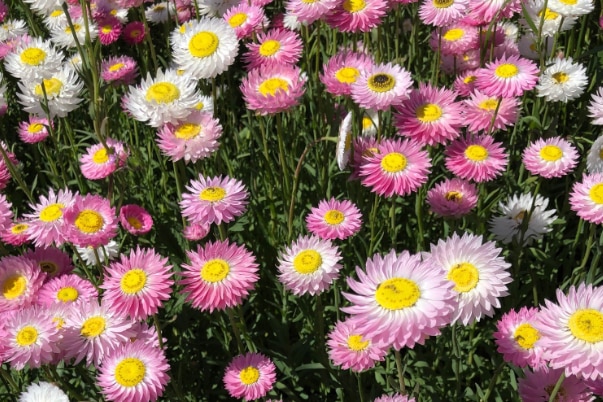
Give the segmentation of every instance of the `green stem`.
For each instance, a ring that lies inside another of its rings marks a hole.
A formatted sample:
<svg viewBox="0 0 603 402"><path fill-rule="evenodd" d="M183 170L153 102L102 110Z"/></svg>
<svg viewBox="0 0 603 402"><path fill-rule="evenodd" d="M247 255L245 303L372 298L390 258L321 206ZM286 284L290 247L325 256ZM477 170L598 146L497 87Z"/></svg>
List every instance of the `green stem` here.
<svg viewBox="0 0 603 402"><path fill-rule="evenodd" d="M243 345L241 341L241 335L236 320L234 316L234 312L233 308L227 308L226 310L231 326L234 335L233 335L237 344L237 347L240 354L244 353L244 350Z"/></svg>
<svg viewBox="0 0 603 402"><path fill-rule="evenodd" d="M554 387L550 394L549 401L550 402L554 402L558 399L556 399L557 394L561 388L561 386L565 379L565 371L563 371L560 376L560 377Z"/></svg>
<svg viewBox="0 0 603 402"><path fill-rule="evenodd" d="M401 395L406 393L403 372L402 360L400 352L398 349L394 349L394 353L395 359L398 378L400 390Z"/></svg>

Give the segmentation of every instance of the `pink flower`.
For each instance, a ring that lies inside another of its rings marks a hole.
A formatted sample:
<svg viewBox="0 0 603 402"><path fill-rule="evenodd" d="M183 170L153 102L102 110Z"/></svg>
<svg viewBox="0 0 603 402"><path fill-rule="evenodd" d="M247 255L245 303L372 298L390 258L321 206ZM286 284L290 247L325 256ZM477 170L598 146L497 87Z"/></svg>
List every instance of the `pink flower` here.
<svg viewBox="0 0 603 402"><path fill-rule="evenodd" d="M107 59L102 61L101 66L101 78L112 85L129 85L133 83L138 74L138 68L135 60L128 56L111 56Z"/></svg>
<svg viewBox="0 0 603 402"><path fill-rule="evenodd" d="M384 0L368 0L356 1L340 0L336 2L335 7L328 12L324 17L327 24L333 28L343 32L368 32L381 23L387 12L388 6L388 2Z"/></svg>
<svg viewBox="0 0 603 402"><path fill-rule="evenodd" d="M360 230L362 215L356 205L348 200L338 201L333 198L329 200L321 200L317 208L313 207L310 214L306 216L306 223L309 231L323 239L339 239L343 240L355 234Z"/></svg>
<svg viewBox="0 0 603 402"><path fill-rule="evenodd" d="M111 207L109 201L101 196L91 194L84 196L77 196L73 205L63 211L63 218L66 223L66 236L67 240L76 245L82 247L97 247L105 245L117 235L117 226L115 208Z"/></svg>
<svg viewBox="0 0 603 402"><path fill-rule="evenodd" d="M303 49L303 44L301 39L297 33L283 29L273 29L265 33L261 32L257 34L257 43L249 43L247 46L248 50L242 57L247 69L250 70L257 68L263 65L269 66L280 65L293 65L297 63L301 57Z"/></svg>
<svg viewBox="0 0 603 402"><path fill-rule="evenodd" d="M369 70L373 66L373 62L370 56L364 53L354 52L347 50L337 53L327 61L323 68L323 73L319 75L321 82L325 85L327 92L336 95L351 95L351 87L358 79L362 71Z"/></svg>
<svg viewBox="0 0 603 402"><path fill-rule="evenodd" d="M437 26L439 27L454 23L455 21L460 19L465 13L470 2L466 0L434 1L432 0L424 0L419 8L419 16L421 21L425 24Z"/></svg>
<svg viewBox="0 0 603 402"><path fill-rule="evenodd" d="M479 182L483 182L492 180L501 174L505 170L508 160L508 158L501 143L495 142L493 137L486 135L478 135L470 136L468 135L453 142L445 149L445 164L447 169L460 178Z"/></svg>
<svg viewBox="0 0 603 402"><path fill-rule="evenodd" d="M82 155L80 159L80 166L83 176L90 180L99 180L107 177L121 167L125 166L129 153L122 142L110 138L106 138L106 147L102 144L97 144L87 148L86 154Z"/></svg>
<svg viewBox="0 0 603 402"><path fill-rule="evenodd" d="M510 56L508 57L503 57L487 64L485 68L479 69L476 73L476 79L475 84L477 89L488 96L509 98L522 96L525 91L533 89L536 85L538 80L539 70L535 63L529 60L521 58L518 56Z"/></svg>
<svg viewBox="0 0 603 402"><path fill-rule="evenodd" d="M20 122L18 131L19 137L23 142L31 144L37 143L45 140L49 136L49 132L48 127L53 127L53 122L48 120L47 118L30 115L28 122Z"/></svg>
<svg viewBox="0 0 603 402"><path fill-rule="evenodd" d="M144 24L139 21L134 21L127 24L124 28L121 35L125 42L130 45L136 45L140 43L144 40L145 34Z"/></svg>
<svg viewBox="0 0 603 402"><path fill-rule="evenodd" d="M505 361L509 362L519 367L529 366L534 369L546 366L546 361L544 358L544 349L539 341L541 338L541 334L534 326L540 311L536 308L521 307L519 311L511 310L507 313L503 315L497 323L497 331L493 334L497 347L498 352L502 354Z"/></svg>
<svg viewBox="0 0 603 402"><path fill-rule="evenodd" d="M480 91L476 90L471 94L471 98L463 101L465 106L462 118L467 126L467 130L472 133L482 131L487 133L491 133L497 130L505 130L509 127L515 125L519 111L521 101L517 98L507 98L488 96L484 95Z"/></svg>
<svg viewBox="0 0 603 402"><path fill-rule="evenodd" d="M109 14L102 17L97 20L98 30L98 37L101 44L106 46L115 42L118 40L122 32L122 26L120 21L114 16Z"/></svg>
<svg viewBox="0 0 603 402"><path fill-rule="evenodd" d="M595 224L599 224L603 223L603 173L596 173L588 175L584 175L581 182L577 182L573 185L569 200L571 210L577 213L579 217L587 221Z"/></svg>
<svg viewBox="0 0 603 402"><path fill-rule="evenodd" d="M358 329L359 325L353 320L349 320L337 322L336 326L328 335L327 344L329 357L334 364L341 367L344 370L350 369L356 372L361 372L374 367L376 362L384 360L388 352L388 346L382 343L374 342L363 334Z"/></svg>
<svg viewBox="0 0 603 402"><path fill-rule="evenodd" d="M238 39L246 38L256 31L260 31L269 24L262 8L258 6L253 5L243 2L228 9L222 17L234 30Z"/></svg>
<svg viewBox="0 0 603 402"><path fill-rule="evenodd" d="M471 210L476 207L478 199L477 189L475 185L462 179L456 178L451 179L447 179L435 185L435 187L429 190L426 197L426 201L430 206L432 212L440 216L445 217L459 218L470 213Z"/></svg>
<svg viewBox="0 0 603 402"><path fill-rule="evenodd" d="M566 140L560 137L553 137L545 140L539 139L532 143L524 150L522 159L526 168L530 173L547 178L563 177L576 167L579 156L577 149Z"/></svg>
<svg viewBox="0 0 603 402"><path fill-rule="evenodd" d="M119 220L123 228L127 230L130 233L136 235L140 235L148 233L151 229L153 225L153 220L150 214L141 206L134 204L128 204L121 206L119 214Z"/></svg>
<svg viewBox="0 0 603 402"><path fill-rule="evenodd" d="M250 353L243 355L238 355L231 361L225 371L223 381L231 397L238 398L243 398L247 400L253 400L258 399L264 396L271 390L276 379L275 366L269 358L259 353Z"/></svg>
<svg viewBox="0 0 603 402"><path fill-rule="evenodd" d="M361 72L359 77L351 86L351 97L358 106L367 109L385 110L393 106L399 105L408 98L411 91L412 81L410 73L400 66L388 63L384 64L375 65L368 69Z"/></svg>

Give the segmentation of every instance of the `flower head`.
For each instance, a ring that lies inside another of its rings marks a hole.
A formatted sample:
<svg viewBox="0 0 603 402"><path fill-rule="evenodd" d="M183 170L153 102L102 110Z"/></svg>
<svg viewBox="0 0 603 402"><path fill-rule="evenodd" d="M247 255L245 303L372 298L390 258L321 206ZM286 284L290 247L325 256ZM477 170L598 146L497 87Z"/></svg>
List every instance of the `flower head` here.
<svg viewBox="0 0 603 402"><path fill-rule="evenodd" d="M362 215L356 205L347 200L339 201L332 198L329 200L321 200L317 208L313 207L310 214L306 218L306 223L309 231L323 239L344 239L353 235L360 230Z"/></svg>
<svg viewBox="0 0 603 402"><path fill-rule="evenodd" d="M551 395L563 373L563 368L556 369L545 366L534 371L525 370L525 378L520 378L518 382L518 389L522 402L537 402L550 400ZM578 377L566 374L557 392L555 401L564 402L574 401L579 402L589 402L593 400L592 394L587 385L586 381Z"/></svg>
<svg viewBox="0 0 603 402"><path fill-rule="evenodd" d="M231 396L237 398L243 398L247 400L253 400L258 399L264 396L271 390L276 379L275 366L269 358L259 353L250 353L243 355L238 355L231 361L225 371L223 380L226 388Z"/></svg>
<svg viewBox="0 0 603 402"><path fill-rule="evenodd" d="M45 140L50 134L48 128L53 126L53 122L44 117L37 117L31 114L28 121L20 123L18 133L20 138L23 142L31 144L41 142Z"/></svg>
<svg viewBox="0 0 603 402"><path fill-rule="evenodd" d="M356 372L360 372L374 367L375 363L384 359L388 351L387 345L380 343L376 343L361 333L358 329L359 325L353 320L349 320L337 322L336 326L328 335L327 345L329 357L334 364L345 370L350 369Z"/></svg>
<svg viewBox="0 0 603 402"><path fill-rule="evenodd" d="M566 140L560 137L552 137L545 139L539 139L529 145L523 152L523 162L526 168L530 173L547 178L563 177L577 166L579 155L575 147Z"/></svg>
<svg viewBox="0 0 603 402"><path fill-rule="evenodd" d="M57 386L51 383L40 381L42 382L29 384L25 390L19 396L18 402L40 402L44 401L61 402L69 402L68 395Z"/></svg>
<svg viewBox="0 0 603 402"><path fill-rule="evenodd" d="M570 100L574 100L582 95L589 81L586 72L586 68L582 65L578 63L574 63L572 57L567 58L554 58L552 64L546 68L540 78L539 83L536 87L537 95L545 98L545 100L553 102L558 101L566 103Z"/></svg>
<svg viewBox="0 0 603 402"><path fill-rule="evenodd" d="M519 113L520 103L519 98L499 98L491 96L487 96L476 90L471 94L469 99L463 101L464 109L462 118L467 126L468 132L480 132L491 133L497 130L505 130L509 127L515 125Z"/></svg>
<svg viewBox="0 0 603 402"><path fill-rule="evenodd" d="M26 233L29 239L38 247L47 247L52 245L61 246L65 240L66 227L63 217L63 213L65 209L71 207L75 201L75 197L73 193L66 189L62 189L55 193L54 189L49 189L48 196L40 196L38 204L30 205L32 213L23 215L28 219L29 223Z"/></svg>
<svg viewBox="0 0 603 402"><path fill-rule="evenodd" d="M140 235L148 233L151 229L153 225L153 220L150 214L142 207L136 204L128 204L126 205L122 205L119 212L119 220L122 227L130 233L136 235Z"/></svg>
<svg viewBox="0 0 603 402"><path fill-rule="evenodd" d="M138 68L135 60L128 56L112 56L101 62L101 77L104 81L113 85L129 85L133 83L138 74Z"/></svg>
<svg viewBox="0 0 603 402"><path fill-rule="evenodd" d="M364 53L354 52L347 50L336 54L327 61L323 68L323 73L319 75L321 82L325 85L327 92L336 95L351 95L351 86L357 81L360 76L361 72L370 69L373 64L371 57Z"/></svg>
<svg viewBox="0 0 603 402"><path fill-rule="evenodd" d="M432 212L440 216L445 217L459 218L470 213L471 210L477 205L478 195L476 186L470 182L457 178L447 179L435 185L435 187L429 190L426 197L426 201L430 206Z"/></svg>
<svg viewBox="0 0 603 402"><path fill-rule="evenodd" d="M440 27L450 24L463 17L470 2L467 0L447 0L443 1L439 0L423 0L419 9L419 17L424 24L432 25Z"/></svg>
<svg viewBox="0 0 603 402"><path fill-rule="evenodd" d="M246 63L248 71L264 65L268 66L281 65L293 65L297 63L301 57L303 49L302 41L298 34L292 31L281 29L272 29L264 33L261 32L257 34L257 43L249 43L247 46L247 52L243 54L243 61Z"/></svg>
<svg viewBox="0 0 603 402"><path fill-rule="evenodd" d="M110 138L105 138L105 144L100 143L87 148L87 152L80 157L80 168L83 176L90 180L98 180L106 178L118 169L124 167L129 154L129 152L125 147L124 143Z"/></svg>
<svg viewBox="0 0 603 402"><path fill-rule="evenodd" d="M4 311L17 310L30 305L35 301L38 292L44 281L46 274L40 270L35 266L33 261L27 258L20 256L6 256L0 259L0 311Z"/></svg>
<svg viewBox="0 0 603 402"><path fill-rule="evenodd" d="M501 143L494 141L494 138L488 135L467 135L451 143L445 150L445 164L447 169L460 178L479 182L483 182L492 180L501 174L507 166L508 158Z"/></svg>
<svg viewBox="0 0 603 402"><path fill-rule="evenodd" d="M574 183L570 197L570 208L581 218L589 222L597 224L603 223L603 172L584 175L581 182Z"/></svg>
<svg viewBox="0 0 603 402"><path fill-rule="evenodd" d="M54 278L45 283L39 290L37 304L48 308L53 304L72 304L83 300L98 299L98 292L94 286L90 281L81 278L75 274L66 274Z"/></svg>
<svg viewBox="0 0 603 402"><path fill-rule="evenodd" d="M380 24L382 20L386 15L388 7L388 2L384 0L340 0L335 3L335 7L330 10L324 17L326 22L329 26L342 32L368 32Z"/></svg>
<svg viewBox="0 0 603 402"><path fill-rule="evenodd" d="M538 78L539 70L535 63L529 60L515 56L503 57L487 64L485 68L479 69L476 73L476 79L475 84L477 89L488 96L501 97L507 98L520 96L526 91L533 89L536 85Z"/></svg>
<svg viewBox="0 0 603 402"><path fill-rule="evenodd" d="M368 69L360 72L360 76L357 79L351 86L351 96L355 103L366 109L385 110L392 106L400 105L409 95L411 91L412 81L410 74L403 67L389 63L383 64L375 65Z"/></svg>
<svg viewBox="0 0 603 402"><path fill-rule="evenodd" d="M522 307L518 311L512 310L504 314L497 323L497 331L493 334L497 347L498 352L502 354L505 361L509 362L519 367L529 366L534 369L538 369L546 365L544 357L544 348L540 345L541 334L534 326L538 319L539 314L539 310L535 308Z"/></svg>

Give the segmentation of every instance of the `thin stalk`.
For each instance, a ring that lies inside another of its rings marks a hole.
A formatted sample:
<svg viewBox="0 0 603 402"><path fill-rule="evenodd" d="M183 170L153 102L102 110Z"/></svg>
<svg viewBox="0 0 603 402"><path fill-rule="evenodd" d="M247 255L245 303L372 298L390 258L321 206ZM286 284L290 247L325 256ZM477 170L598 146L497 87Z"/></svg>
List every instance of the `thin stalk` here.
<svg viewBox="0 0 603 402"><path fill-rule="evenodd" d="M561 386L565 379L565 371L563 371L560 376L560 377L554 387L550 394L549 401L550 402L555 402L557 394L561 388Z"/></svg>
<svg viewBox="0 0 603 402"><path fill-rule="evenodd" d="M394 349L394 353L399 384L400 388L400 392L401 394L405 394L406 392L404 380L403 371L402 360L400 352L398 349Z"/></svg>
<svg viewBox="0 0 603 402"><path fill-rule="evenodd" d="M241 341L241 334L234 316L234 312L233 308L227 308L226 311L233 331L234 337L236 341L238 350L240 354L244 353L244 350L243 345Z"/></svg>

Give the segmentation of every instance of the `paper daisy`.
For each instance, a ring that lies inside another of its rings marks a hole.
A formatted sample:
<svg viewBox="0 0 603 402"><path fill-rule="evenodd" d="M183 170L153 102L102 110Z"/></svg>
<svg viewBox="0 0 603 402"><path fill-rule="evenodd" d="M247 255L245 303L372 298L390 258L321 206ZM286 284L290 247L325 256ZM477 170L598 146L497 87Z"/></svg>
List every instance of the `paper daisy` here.
<svg viewBox="0 0 603 402"><path fill-rule="evenodd" d="M603 135L597 138L593 143L588 151L586 163L587 164L586 168L589 173L603 173Z"/></svg>
<svg viewBox="0 0 603 402"><path fill-rule="evenodd" d="M61 402L70 402L67 394L54 384L42 381L38 383L31 383L19 396L18 402L40 402L44 401Z"/></svg>
<svg viewBox="0 0 603 402"><path fill-rule="evenodd" d="M176 13L175 4L170 2L159 2L151 5L145 9L145 16L148 21L154 24L159 24L168 22L171 19L175 19Z"/></svg>
<svg viewBox="0 0 603 402"><path fill-rule="evenodd" d="M38 292L44 281L46 274L40 270L35 265L33 261L27 258L19 256L6 256L0 259L0 289L3 289L0 293L0 311L6 311L17 310L30 305L35 301Z"/></svg>
<svg viewBox="0 0 603 402"><path fill-rule="evenodd" d="M18 132L19 138L26 143L32 144L44 141L49 135L49 128L54 126L53 122L44 117L37 117L31 114L27 122L20 122Z"/></svg>
<svg viewBox="0 0 603 402"><path fill-rule="evenodd" d="M499 20L503 18L510 18L517 13L521 13L523 0L473 0L469 2L469 17L474 19L474 20L482 22L487 25L490 22L496 19Z"/></svg>
<svg viewBox="0 0 603 402"><path fill-rule="evenodd" d="M343 170L347 167L351 153L352 141L353 136L352 129L352 121L353 113L349 112L344 118L341 123L338 130L338 136L336 152L336 157L339 170Z"/></svg>
<svg viewBox="0 0 603 402"><path fill-rule="evenodd" d="M122 26L120 20L116 17L110 14L104 15L96 20L99 40L102 45L106 46L117 41L122 33Z"/></svg>
<svg viewBox="0 0 603 402"><path fill-rule="evenodd" d="M71 273L74 268L72 262L72 257L64 251L55 247L46 247L44 248L36 248L23 254L23 256L35 262L40 270L46 274L46 282L56 277Z"/></svg>
<svg viewBox="0 0 603 402"><path fill-rule="evenodd" d="M274 66L262 66L249 72L247 76L243 79L240 88L247 107L248 109L253 110L262 115L272 114L285 111L297 105L305 90L304 86L307 80L307 76L296 66L282 65L276 65Z"/></svg>
<svg viewBox="0 0 603 402"><path fill-rule="evenodd" d="M330 240L323 240L316 236L301 236L287 248L279 254L277 270L279 271L278 280L284 284L285 288L298 296L308 294L313 296L324 292L339 277L341 255L338 247L333 245Z"/></svg>
<svg viewBox="0 0 603 402"><path fill-rule="evenodd" d="M125 167L129 152L121 141L114 140L110 138L105 138L105 144L96 144L87 148L86 153L80 157L80 168L83 176L90 180L98 180L106 178L120 168Z"/></svg>
<svg viewBox="0 0 603 402"><path fill-rule="evenodd" d="M360 229L362 221L362 215L356 205L348 200L338 201L333 198L329 200L321 200L317 208L313 207L310 214L306 216L306 222L308 230L315 235L323 239L338 239L343 240L357 233Z"/></svg>
<svg viewBox="0 0 603 402"><path fill-rule="evenodd" d="M45 283L39 290L38 295L37 304L42 306L49 307L53 304L72 304L84 300L94 299L98 298L98 292L94 286L90 281L81 278L75 274L65 274L54 278Z"/></svg>
<svg viewBox="0 0 603 402"><path fill-rule="evenodd" d="M121 205L119 215L119 220L122 227L130 233L134 235L142 235L148 233L151 229L153 225L153 220L150 214L142 207L136 204Z"/></svg>
<svg viewBox="0 0 603 402"><path fill-rule="evenodd" d="M594 5L592 0L549 0L548 7L553 11L563 15L564 16L569 16L578 17L589 13L594 10Z"/></svg>
<svg viewBox="0 0 603 402"><path fill-rule="evenodd" d="M8 53L4 59L4 65L8 73L17 78L23 81L30 81L36 79L49 78L60 71L64 57L49 41L41 38L34 38L26 43L22 43L14 48L12 52Z"/></svg>
<svg viewBox="0 0 603 402"><path fill-rule="evenodd" d="M358 325L352 320L349 319L345 321L338 321L333 330L327 335L327 351L330 359L334 365L340 366L344 370L350 369L356 372L361 372L373 368L378 361L383 361L388 352L388 347L384 344L372 342L371 339L365 336L357 329Z"/></svg>
<svg viewBox="0 0 603 402"><path fill-rule="evenodd" d="M280 65L293 65L297 63L301 57L303 49L303 44L301 39L298 34L292 31L281 29L272 29L264 33L261 32L256 35L257 43L251 43L247 44L247 51L243 54L242 58L246 65L247 70L251 70L259 67L263 65L269 66Z"/></svg>
<svg viewBox="0 0 603 402"><path fill-rule="evenodd" d="M494 242L483 242L482 236L477 236L466 233L460 238L455 232L452 237L443 240L439 240L437 244L431 244L430 253L425 253L424 258L443 269L445 278L455 284L453 289L457 296L458 306L452 316L452 323L459 322L466 326L474 322L478 322L484 317L493 317L495 308L500 308L500 298L509 294L507 284L513 281L508 270L511 265L505 261L501 255L502 249L496 247Z"/></svg>
<svg viewBox="0 0 603 402"><path fill-rule="evenodd" d="M453 84L453 87L460 97L467 97L471 95L474 91L475 87L475 72L478 70L466 70L458 74Z"/></svg>
<svg viewBox="0 0 603 402"><path fill-rule="evenodd" d="M375 399L373 402L416 402L416 399L407 395L403 395L398 393L396 393L392 395L386 394L381 396Z"/></svg>
<svg viewBox="0 0 603 402"><path fill-rule="evenodd" d="M348 51L343 51L336 54L327 61L323 68L323 72L319 75L321 82L325 85L327 92L336 95L351 95L351 87L358 79L362 71L370 70L373 66L373 62L370 56L364 53Z"/></svg>
<svg viewBox="0 0 603 402"><path fill-rule="evenodd" d="M337 1L335 7L328 12L325 16L325 22L331 27L341 32L368 32L380 24L382 20L387 14L388 4L386 0L346 0L342 1Z"/></svg>
<svg viewBox="0 0 603 402"><path fill-rule="evenodd" d="M486 95L489 96L509 98L521 96L524 92L532 89L537 85L539 70L535 63L529 60L521 58L518 56L503 57L487 64L485 68L477 70L475 84L476 88Z"/></svg>
<svg viewBox="0 0 603 402"><path fill-rule="evenodd" d="M25 111L41 116L46 116L43 105L47 106L51 118L55 117L65 117L70 112L78 108L79 104L82 100L79 96L83 88L84 84L73 69L64 69L55 73L50 77L42 79L36 79L18 83L20 90L17 94L20 104L24 106Z"/></svg>
<svg viewBox="0 0 603 402"><path fill-rule="evenodd" d="M520 378L518 382L518 389L522 402L534 402L549 401L553 390L556 386L563 373L563 369L555 369L544 367L535 371L525 370L525 378ZM555 401L573 401L588 402L593 400L593 396L584 380L575 376L570 376L566 374L556 394Z"/></svg>
<svg viewBox="0 0 603 402"><path fill-rule="evenodd" d="M419 18L424 24L437 26L440 27L450 24L462 18L466 12L469 4L469 0L423 0L419 8Z"/></svg>
<svg viewBox="0 0 603 402"><path fill-rule="evenodd" d="M113 85L131 85L138 76L138 68L135 60L128 56L110 56L109 58L101 62L101 77L104 81Z"/></svg>
<svg viewBox="0 0 603 402"><path fill-rule="evenodd" d="M321 18L336 6L338 0L317 0L313 1L295 0L286 0L285 6L287 13L295 17L301 23L308 25L313 23Z"/></svg>
<svg viewBox="0 0 603 402"><path fill-rule="evenodd" d="M226 222L230 222L245 212L248 201L248 192L242 182L227 176L219 176L211 178L207 178L200 175L198 180L192 180L186 188L188 192L183 193L180 205L183 216L193 223L201 223L208 224Z"/></svg>
<svg viewBox="0 0 603 402"><path fill-rule="evenodd" d="M501 143L494 141L494 138L488 135L467 135L452 142L445 150L445 164L447 169L460 178L480 182L490 181L501 175L505 169L508 162L508 157Z"/></svg>
<svg viewBox="0 0 603 402"><path fill-rule="evenodd" d="M121 35L125 42L130 45L136 45L140 43L144 40L146 34L143 22L138 21L134 21L128 23L125 25Z"/></svg>
<svg viewBox="0 0 603 402"><path fill-rule="evenodd" d="M427 337L438 335L440 328L450 323L451 315L455 309L455 295L452 289L454 283L446 280L442 267L421 261L420 255L412 255L406 250L398 254L392 249L384 258L377 254L367 260L365 271L356 266L356 271L359 281L348 276L347 283L353 293L341 292L352 305L340 308L343 312L350 314L358 325L357 329L375 342L382 342L397 349L405 347L413 348L416 343L423 344Z"/></svg>
<svg viewBox="0 0 603 402"><path fill-rule="evenodd" d="M464 107L462 119L467 126L468 131L474 133L482 131L486 133L492 133L498 130L505 130L509 127L514 126L517 121L521 102L518 98L499 98L491 96L487 96L476 90L471 94L469 99L463 101Z"/></svg>
<svg viewBox="0 0 603 402"><path fill-rule="evenodd" d="M436 51L440 50L442 54L451 55L460 55L469 50L479 48L479 33L478 28L461 23L454 23L443 28L440 35L438 30L433 30L429 43L432 50Z"/></svg>
<svg viewBox="0 0 603 402"><path fill-rule="evenodd" d="M363 185L368 187L377 194L387 197L395 195L404 196L414 192L427 181L427 176L431 167L431 161L426 151L422 150L419 144L412 139L396 140L385 139L377 147L377 152L364 158L359 173Z"/></svg>
<svg viewBox="0 0 603 402"><path fill-rule="evenodd" d="M581 218L589 222L596 224L603 223L603 173L584 174L581 182L577 182L573 185L569 200L571 209Z"/></svg>
<svg viewBox="0 0 603 402"><path fill-rule="evenodd" d="M525 17L529 18L540 31L542 36L547 37L552 37L557 33L571 29L575 24L577 20L576 16L563 15L550 9L552 1L547 1L547 7L545 10L545 0L529 0L524 2ZM525 19L521 18L520 21L526 29L531 29ZM539 33L537 32L531 32L531 34L536 35ZM542 20L542 29L540 29L540 24ZM544 19L542 17L544 13Z"/></svg>
<svg viewBox="0 0 603 402"><path fill-rule="evenodd" d="M183 230L183 234L184 238L190 241L198 241L204 238L209 234L210 230L210 225L208 224L188 223Z"/></svg>
<svg viewBox="0 0 603 402"><path fill-rule="evenodd" d="M457 94L450 90L443 88L436 88L420 82L419 88L411 92L410 98L395 108L394 117L395 126L399 135L413 139L421 145L430 145L441 144L456 138L460 135L460 128L465 124L462 115L463 107L461 103L455 101Z"/></svg>
<svg viewBox="0 0 603 402"><path fill-rule="evenodd" d="M233 64L239 49L239 43L234 29L225 21L221 19L203 17L184 33L178 43L174 44L172 51L173 59L177 66L198 79L213 78L225 71Z"/></svg>
<svg viewBox="0 0 603 402"><path fill-rule="evenodd" d="M167 358L162 350L142 341L126 342L106 355L97 374L97 383L102 393L108 401L153 402L161 397L169 380L168 372L170 368Z"/></svg>
<svg viewBox="0 0 603 402"><path fill-rule="evenodd" d="M427 192L426 199L431 211L436 214L443 217L459 218L470 213L471 210L477 206L478 194L476 186L470 182L457 178L447 179L437 184Z"/></svg>
<svg viewBox="0 0 603 402"><path fill-rule="evenodd" d="M229 8L227 12L223 16L223 18L235 31L237 39L241 39L251 37L252 33L263 30L263 28L269 24L262 8L258 6L245 3L241 3L233 7Z"/></svg>
<svg viewBox="0 0 603 402"><path fill-rule="evenodd" d="M163 302L170 298L171 291L170 287L175 283L172 279L172 266L168 264L168 259L160 256L151 249L141 249L137 246L136 250L132 250L127 256L122 254L119 262L112 262L105 270L104 282L99 287L104 290L102 302L110 307L108 308L116 313L128 315L134 320L143 320L152 315L157 313Z"/></svg>
<svg viewBox="0 0 603 402"><path fill-rule="evenodd" d="M29 241L26 231L29 227L29 223L21 218L16 221L6 225L0 234L0 239L4 242L11 245L15 246L19 246L24 244Z"/></svg>
<svg viewBox="0 0 603 402"><path fill-rule="evenodd" d="M582 65L578 63L574 63L572 57L562 59L558 58L553 59L552 65L548 66L540 77L539 83L536 87L538 97L543 97L548 101L555 102L557 101L566 103L570 100L574 100L582 95L589 81L586 72L586 68Z"/></svg>
<svg viewBox="0 0 603 402"><path fill-rule="evenodd" d="M524 150L522 159L526 168L531 174L541 176L545 178L550 178L563 177L575 168L578 162L579 155L577 149L566 140L560 137L552 137L545 139L539 139L532 143Z"/></svg>
<svg viewBox="0 0 603 402"><path fill-rule="evenodd" d="M538 240L542 238L544 234L549 233L552 229L551 225L557 218L556 209L546 210L549 200L539 195L534 196L529 193L509 197L505 202L500 202L499 207L504 216L494 216L490 221L490 231L494 234L496 239L506 244L514 240L521 243L523 246L528 245L534 240ZM527 217L529 220L527 224L523 222Z"/></svg>
<svg viewBox="0 0 603 402"><path fill-rule="evenodd" d="M97 38L98 34L97 26L93 24L87 24L83 17L72 18L73 25L69 25L67 19L50 30L50 39L57 46L68 49L74 49L77 47L76 36L80 45L84 46Z"/></svg>
<svg viewBox="0 0 603 402"><path fill-rule="evenodd" d="M104 264L107 260L111 260L119 255L119 246L114 240L110 240L107 244L96 248L91 246L82 247L76 246L76 249L78 254L88 266L93 266L98 265L96 255L98 255L99 260L100 264Z"/></svg>
<svg viewBox="0 0 603 402"><path fill-rule="evenodd" d="M52 245L61 246L65 240L65 225L63 217L63 210L72 205L75 201L75 197L73 193L66 189L59 190L56 194L53 189L49 189L47 197L40 196L38 204L30 204L30 208L34 211L23 216L29 221L29 225L26 231L28 238L38 247L47 247Z"/></svg>
<svg viewBox="0 0 603 402"><path fill-rule="evenodd" d="M98 247L106 244L117 235L117 226L115 208L110 206L109 200L97 195L89 195L83 196L76 196L75 202L68 208L63 209L63 218L66 223L66 239L75 245L81 247L88 247L86 246Z"/></svg>
<svg viewBox="0 0 603 402"><path fill-rule="evenodd" d="M140 85L135 87L129 87L129 91L122 102L124 108L135 119L154 127L159 127L166 123L175 123L187 117L195 106L200 95L196 88L196 82L191 76L186 74L180 75L174 70L169 69L165 71L158 70L154 79L148 74L146 79L143 79Z"/></svg>
<svg viewBox="0 0 603 402"><path fill-rule="evenodd" d="M412 81L410 74L403 67L389 63L376 65L367 70L361 71L360 75L356 81L351 85L351 96L355 103L366 109L386 110L393 106L401 105L403 101L409 97L411 91Z"/></svg>
<svg viewBox="0 0 603 402"><path fill-rule="evenodd" d="M248 353L236 356L229 364L225 371L223 379L225 386L231 397L238 398L243 398L247 400L254 400L265 396L271 390L276 379L275 366L269 358L260 353Z"/></svg>
<svg viewBox="0 0 603 402"><path fill-rule="evenodd" d="M204 311L222 310L239 305L254 287L258 279L258 265L254 256L246 248L227 241L209 242L202 246L198 246L196 251L186 251L190 264L182 264L182 279L178 284L183 286L182 292L187 294L186 298L194 307Z"/></svg>
<svg viewBox="0 0 603 402"><path fill-rule="evenodd" d="M504 314L497 323L497 330L493 335L496 343L498 352L503 355L504 360L519 367L524 367L529 366L533 369L541 368L547 365L544 356L544 349L539 341L541 338L541 334L534 326L540 311L536 308L521 307L518 311L512 310Z"/></svg>
<svg viewBox="0 0 603 402"><path fill-rule="evenodd" d="M597 92L591 95L591 100L588 106L589 115L592 119L590 124L597 125L603 125L603 85L597 89Z"/></svg>
<svg viewBox="0 0 603 402"><path fill-rule="evenodd" d="M12 205L6 198L6 194L0 194L0 231L4 229L11 224L13 216L12 209Z"/></svg>

